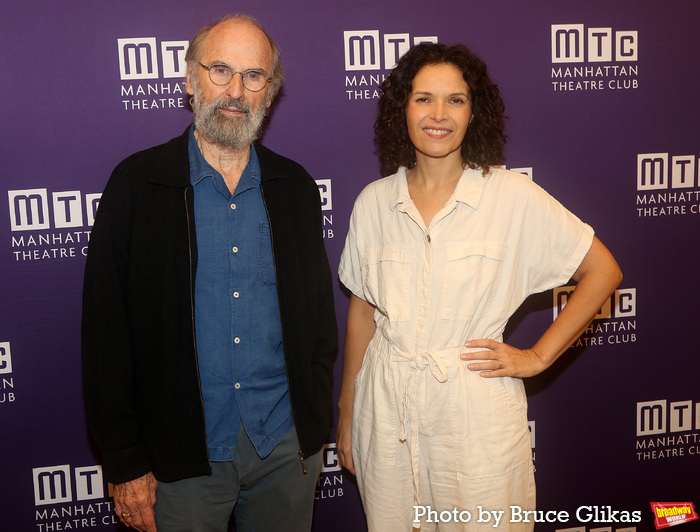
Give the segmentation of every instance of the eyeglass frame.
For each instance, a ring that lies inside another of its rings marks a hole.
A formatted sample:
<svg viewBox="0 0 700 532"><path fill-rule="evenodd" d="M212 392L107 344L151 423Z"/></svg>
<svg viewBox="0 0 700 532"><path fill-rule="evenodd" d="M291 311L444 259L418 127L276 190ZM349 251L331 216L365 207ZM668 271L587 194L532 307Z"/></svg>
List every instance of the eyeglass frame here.
<svg viewBox="0 0 700 532"><path fill-rule="evenodd" d="M243 72L235 71L228 65L224 63L214 63L209 66L204 65L200 62L198 62L200 66L207 70L210 81L218 86L224 86L228 85L236 74L240 74L242 83L245 89L251 92L261 92L267 85L267 84L273 81L273 77L267 77L263 71L256 69L249 69ZM222 84L216 83L211 77L211 69L216 66L222 66L232 70L231 78L226 83ZM259 89L250 89L245 83L245 74L251 72L261 73L266 83Z"/></svg>

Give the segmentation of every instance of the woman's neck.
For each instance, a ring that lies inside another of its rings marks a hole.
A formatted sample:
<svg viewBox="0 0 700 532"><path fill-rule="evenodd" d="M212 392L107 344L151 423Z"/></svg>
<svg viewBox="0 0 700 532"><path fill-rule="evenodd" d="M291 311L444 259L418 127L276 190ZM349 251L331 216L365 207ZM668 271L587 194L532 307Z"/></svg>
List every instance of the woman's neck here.
<svg viewBox="0 0 700 532"><path fill-rule="evenodd" d="M428 229L433 218L447 202L452 195L463 172L465 166L460 157L458 161L454 159L432 159L426 160L418 158L416 166L406 172L409 193Z"/></svg>

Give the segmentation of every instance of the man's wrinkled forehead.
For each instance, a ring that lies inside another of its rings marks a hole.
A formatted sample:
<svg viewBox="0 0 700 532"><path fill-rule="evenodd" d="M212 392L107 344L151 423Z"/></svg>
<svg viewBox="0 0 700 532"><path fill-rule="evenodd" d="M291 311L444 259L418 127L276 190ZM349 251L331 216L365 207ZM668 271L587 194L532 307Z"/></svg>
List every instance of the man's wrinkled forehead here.
<svg viewBox="0 0 700 532"><path fill-rule="evenodd" d="M213 27L202 42L200 60L204 58L211 60L232 62L256 60L260 64L256 66L263 67L269 71L272 60L272 49L266 36L259 28L247 21L234 19L222 22Z"/></svg>

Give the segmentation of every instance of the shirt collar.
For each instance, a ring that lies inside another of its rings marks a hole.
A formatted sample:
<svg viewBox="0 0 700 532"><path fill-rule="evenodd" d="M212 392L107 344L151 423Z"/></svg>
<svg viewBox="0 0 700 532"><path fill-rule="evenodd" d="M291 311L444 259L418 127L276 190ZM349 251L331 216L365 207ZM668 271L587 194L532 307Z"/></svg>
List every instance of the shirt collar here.
<svg viewBox="0 0 700 532"><path fill-rule="evenodd" d="M200 150L194 134L195 128L194 124L192 124L189 129L188 140L188 151L190 163L190 183L194 186L207 177L214 177L214 170L205 159Z"/></svg>
<svg viewBox="0 0 700 532"><path fill-rule="evenodd" d="M490 175L490 173L484 176L481 169L474 169L466 168L463 172L452 196L455 201L463 203L471 207L476 210L479 204L485 181ZM401 166L393 178L392 185L389 190L389 207L392 211L400 204L411 201L406 175L406 168Z"/></svg>
<svg viewBox="0 0 700 532"><path fill-rule="evenodd" d="M397 173L393 176L389 190L389 208L393 211L398 205L411 201L410 195L407 183L406 172L406 167L399 167Z"/></svg>
<svg viewBox="0 0 700 532"><path fill-rule="evenodd" d="M482 194L484 185L490 174L483 176L483 170L479 168L476 169L466 168L463 173L454 191L453 196L456 201L461 202L469 206L475 210L478 208Z"/></svg>

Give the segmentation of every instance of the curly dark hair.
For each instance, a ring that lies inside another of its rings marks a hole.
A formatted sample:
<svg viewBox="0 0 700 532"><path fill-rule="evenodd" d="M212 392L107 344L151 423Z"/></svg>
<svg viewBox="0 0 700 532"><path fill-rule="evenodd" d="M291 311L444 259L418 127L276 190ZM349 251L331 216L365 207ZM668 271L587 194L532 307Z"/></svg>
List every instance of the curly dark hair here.
<svg viewBox="0 0 700 532"><path fill-rule="evenodd" d="M473 119L467 130L461 149L463 161L471 168L481 168L486 174L490 166L503 164L503 147L506 141L504 133L505 107L496 84L489 79L486 63L461 44L449 46L437 43L421 43L411 48L400 60L381 86L382 93L379 100L379 114L375 124L375 139L384 176L396 172L399 166L414 167L416 163L416 153L409 136L405 112L415 76L425 65L452 64L461 72L469 88Z"/></svg>

